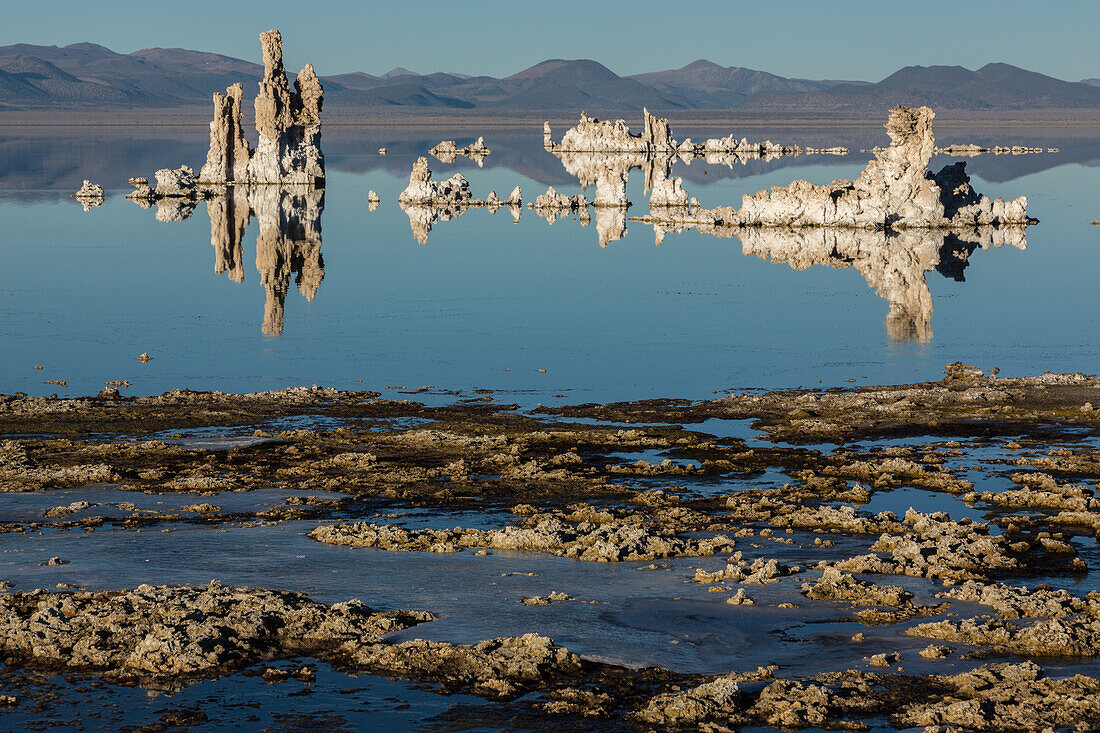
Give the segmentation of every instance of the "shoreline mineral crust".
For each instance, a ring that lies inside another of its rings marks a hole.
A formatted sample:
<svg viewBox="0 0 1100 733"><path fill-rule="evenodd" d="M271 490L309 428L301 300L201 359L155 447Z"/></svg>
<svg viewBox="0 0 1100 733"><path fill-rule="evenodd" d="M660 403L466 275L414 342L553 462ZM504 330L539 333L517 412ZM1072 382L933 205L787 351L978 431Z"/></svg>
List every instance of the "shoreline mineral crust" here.
<svg viewBox="0 0 1100 733"><path fill-rule="evenodd" d="M361 646L381 642L382 635L432 620L431 614L409 611L377 613L356 599L328 606L314 602L303 594L252 588L225 587L213 582L208 587L141 586L129 591L54 593L44 590L0 594L0 649L7 663L54 669L102 672L107 679L120 682L212 676L236 670L258 661L305 655L333 659L357 652Z"/></svg>

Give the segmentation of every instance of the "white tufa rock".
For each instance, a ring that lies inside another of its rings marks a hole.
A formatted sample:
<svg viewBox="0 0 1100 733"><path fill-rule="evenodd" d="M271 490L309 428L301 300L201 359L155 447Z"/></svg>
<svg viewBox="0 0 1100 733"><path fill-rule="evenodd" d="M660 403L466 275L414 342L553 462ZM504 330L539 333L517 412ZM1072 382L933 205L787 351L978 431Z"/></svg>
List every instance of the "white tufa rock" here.
<svg viewBox="0 0 1100 733"><path fill-rule="evenodd" d="M484 142L483 137L479 137L475 142L462 148L457 147L456 141L450 140L442 141L430 150L429 153L444 163L454 163L457 156L466 156L475 161L481 167L485 158L492 152Z"/></svg>
<svg viewBox="0 0 1100 733"><path fill-rule="evenodd" d="M935 149L932 130L933 112L928 107L908 108L899 106L892 109L886 127L892 143L878 152L856 181L840 180L821 186L802 181L745 196L736 220L743 226L821 226L919 228L961 227L978 225L1028 224L1025 196L1010 202L978 195L970 187L963 162L946 167L934 176L926 169Z"/></svg>
<svg viewBox="0 0 1100 733"><path fill-rule="evenodd" d="M89 211L93 208L100 206L104 201L104 191L102 187L85 179L80 189L70 196L80 202L85 212Z"/></svg>
<svg viewBox="0 0 1100 733"><path fill-rule="evenodd" d="M544 141L551 150L563 152L627 152L642 153L662 151L670 151L676 148L676 143L671 137L667 119L653 117L647 110L643 109L644 125L643 134L639 136L631 133L625 120L603 121L588 117L583 111L577 125L564 134L561 143L554 145L550 137L549 123L544 124Z"/></svg>
<svg viewBox="0 0 1100 733"><path fill-rule="evenodd" d="M102 200L104 197L104 189L100 186L84 178L81 188L75 193L71 197L78 199Z"/></svg>

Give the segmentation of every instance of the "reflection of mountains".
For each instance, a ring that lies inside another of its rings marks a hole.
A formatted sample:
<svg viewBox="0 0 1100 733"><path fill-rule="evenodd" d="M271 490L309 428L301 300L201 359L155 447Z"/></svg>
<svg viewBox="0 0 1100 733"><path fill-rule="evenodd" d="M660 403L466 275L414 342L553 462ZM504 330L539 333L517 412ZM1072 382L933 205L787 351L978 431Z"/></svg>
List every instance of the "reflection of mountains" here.
<svg viewBox="0 0 1100 733"><path fill-rule="evenodd" d="M67 197L87 178L109 189L129 190L125 179L145 171L178 166L181 161L200 163L205 159L209 134L205 125L169 128L11 128L0 135L0 187L6 196L26 199ZM539 128L436 129L413 127L375 128L334 127L325 138L326 165L335 170L356 173L384 170L401 179L407 176L411 159L423 155L443 137L454 138L464 145L482 134L494 152L485 160L485 168L503 167L546 185L561 186L575 181L543 147ZM1088 162L1100 159L1095 135L1033 129L1003 133L969 133L948 128L941 136L944 143L1035 144L1060 148L1061 153L1012 156L984 155L968 160L967 172L989 181L1002 182L1070 162ZM702 183L756 175L779 169L867 160L859 151L881 143L881 128L878 124L864 128L753 128L750 134L815 147L842 145L852 149L852 157L788 156L772 161L749 161L747 165L704 165L698 159L690 165L677 164L675 174L689 182ZM685 128L693 137L737 131L731 126L727 129ZM459 158L453 170L476 169L476 163ZM379 156L375 151L382 146L388 147L389 156Z"/></svg>
<svg viewBox="0 0 1100 733"><path fill-rule="evenodd" d="M941 230L880 230L817 228L790 229L746 228L718 234L740 237L744 254L788 265L797 270L818 266L856 269L889 305L890 310L885 322L888 334L894 340L928 340L932 338L931 318L934 307L925 274L935 269L945 277L962 282L971 254L980 247L984 250L1009 244L1020 249L1027 248L1023 227L996 228L984 227L976 230L949 232Z"/></svg>
<svg viewBox="0 0 1100 733"><path fill-rule="evenodd" d="M259 232L256 244L256 267L266 292L263 326L263 333L279 336L284 326L284 306L292 275L300 292L308 301L312 301L324 276L324 264L321 252L321 232L320 219L324 206L324 189L284 188L273 186L227 187L225 194L208 200L207 206L211 227L211 243L215 251L215 273L226 273L235 282L244 282L242 239L251 215L259 221Z"/></svg>

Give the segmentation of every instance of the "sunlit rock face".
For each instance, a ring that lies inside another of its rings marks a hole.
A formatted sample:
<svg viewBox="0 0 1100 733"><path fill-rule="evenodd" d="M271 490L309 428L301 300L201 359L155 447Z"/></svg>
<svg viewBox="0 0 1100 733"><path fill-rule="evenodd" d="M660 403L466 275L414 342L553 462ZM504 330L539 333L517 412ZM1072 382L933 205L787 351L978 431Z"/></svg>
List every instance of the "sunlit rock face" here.
<svg viewBox="0 0 1100 733"><path fill-rule="evenodd" d="M160 169L155 172L156 181L155 194L156 198L195 198L197 194L196 179L191 168L185 165L177 169Z"/></svg>
<svg viewBox="0 0 1100 733"><path fill-rule="evenodd" d="M283 65L281 35L276 29L260 34L264 73L255 102L256 126L259 137L255 150L251 150L242 130L242 88L240 84L230 86L224 95L216 92L213 97L214 115L210 127L210 144L206 163L200 172L199 181L205 184L243 183L321 186L325 179L324 158L321 148L321 112L323 101L323 88L310 63L297 76L292 90Z"/></svg>

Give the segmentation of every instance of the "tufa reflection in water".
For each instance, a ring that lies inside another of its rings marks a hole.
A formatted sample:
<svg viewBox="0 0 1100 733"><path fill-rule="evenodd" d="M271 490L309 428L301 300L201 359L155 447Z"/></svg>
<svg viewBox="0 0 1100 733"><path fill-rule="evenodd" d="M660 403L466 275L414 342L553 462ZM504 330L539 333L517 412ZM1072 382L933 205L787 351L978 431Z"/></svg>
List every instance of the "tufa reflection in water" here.
<svg viewBox="0 0 1100 733"><path fill-rule="evenodd" d="M211 229L211 241L215 254L215 274L227 273L230 279L238 283L244 282L242 238L251 218L255 216L259 225L256 247L256 267L266 292L262 332L277 337L284 328L284 307L292 276L301 294L311 302L324 276L324 264L321 252L321 217L324 207L324 190L306 187L256 186L228 186L217 190L217 194L206 200ZM170 198L158 200L156 218L161 221L181 221L191 216L198 202L193 199ZM139 200L138 205L150 209L149 201Z"/></svg>
<svg viewBox="0 0 1100 733"><path fill-rule="evenodd" d="M888 335L893 340L930 340L933 334L931 324L933 302L925 274L935 269L946 277L962 282L970 256L976 249L999 248L1006 244L1026 250L1024 227L983 227L972 230L953 231L935 230L874 230L831 228L747 228L732 230L732 235L741 239L743 253L773 262L786 264L797 270L818 266L856 269L890 306L885 322Z"/></svg>

